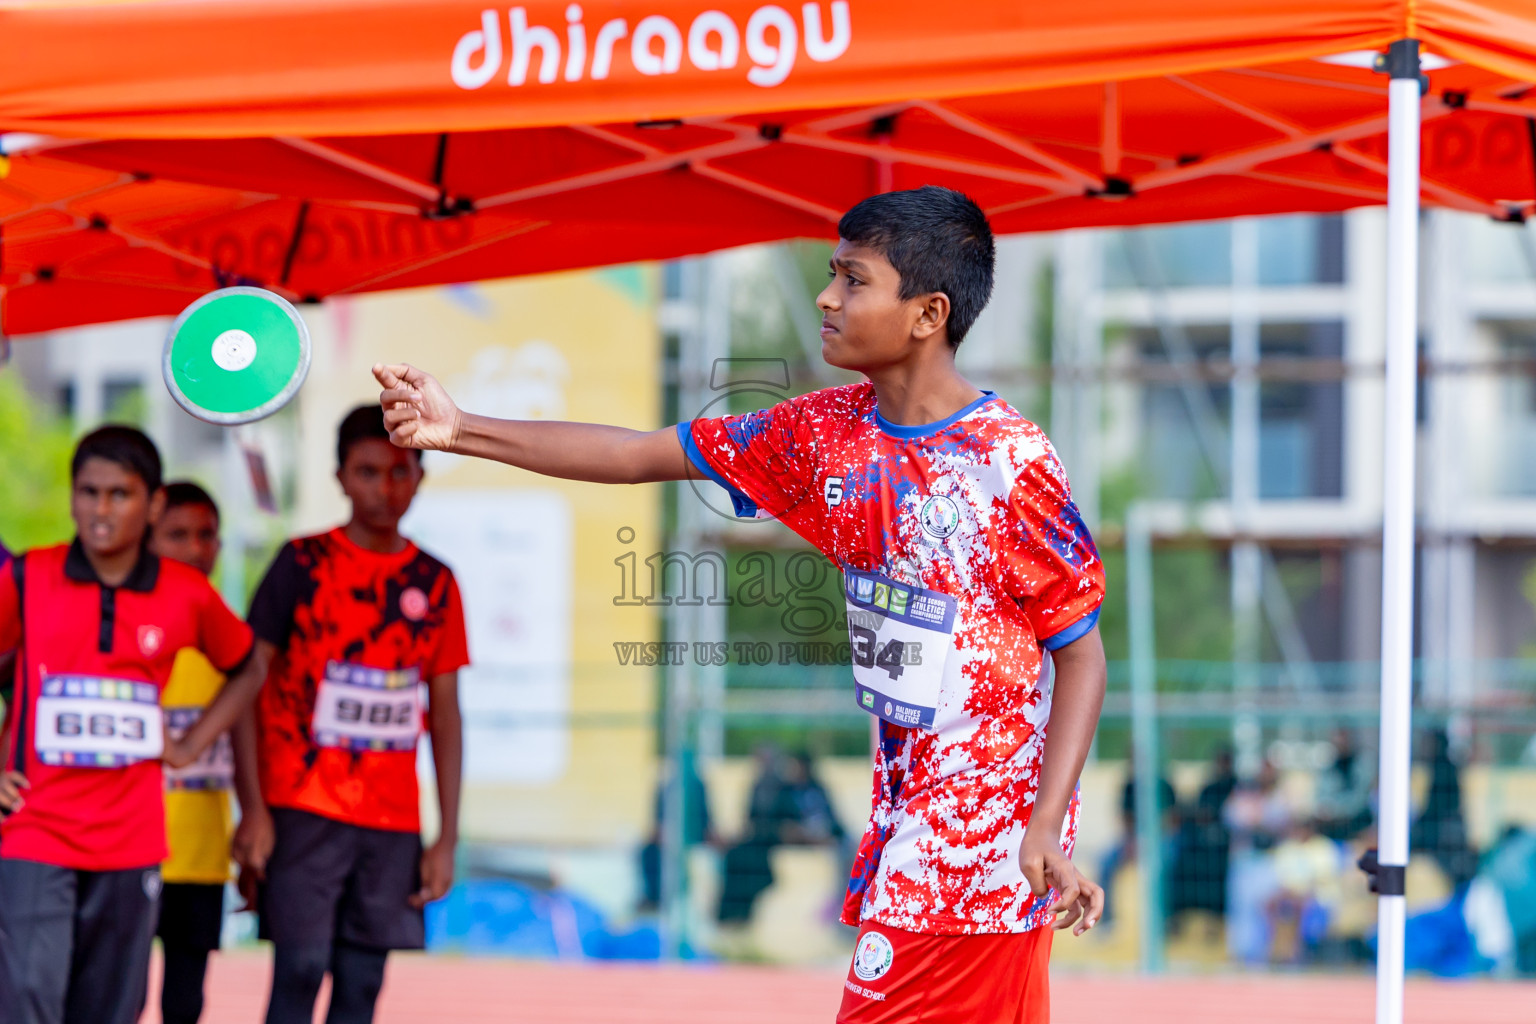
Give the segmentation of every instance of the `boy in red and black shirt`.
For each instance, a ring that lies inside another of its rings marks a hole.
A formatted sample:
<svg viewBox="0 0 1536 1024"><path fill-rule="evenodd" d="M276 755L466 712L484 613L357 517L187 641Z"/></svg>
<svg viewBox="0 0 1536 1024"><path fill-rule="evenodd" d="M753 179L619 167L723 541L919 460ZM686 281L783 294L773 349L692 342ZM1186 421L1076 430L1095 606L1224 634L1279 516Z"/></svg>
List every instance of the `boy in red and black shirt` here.
<svg viewBox="0 0 1536 1024"><path fill-rule="evenodd" d="M247 816L235 841L236 856L251 873L266 875L259 902L263 932L275 945L273 984L267 1024L309 1024L322 979L329 970L333 983L328 1022L371 1022L388 950L424 947L423 905L444 895L451 883L457 832L461 745L456 673L469 662L459 591L450 570L397 532L422 477L419 454L392 447L378 406L354 409L340 426L337 477L353 506L349 523L328 533L292 541L280 551L255 596L249 617L260 646L274 651L273 669L256 708L263 793L271 814ZM440 838L422 852L415 750L425 715L431 735L441 813Z"/></svg>
<svg viewBox="0 0 1536 1024"><path fill-rule="evenodd" d="M161 763L183 767L234 723L265 677L266 661L253 650L252 634L195 569L154 555L145 545L146 534L165 506L159 455L150 439L132 428L109 425L83 438L72 460L71 512L78 531L73 543L20 554L0 578L0 650L16 650L15 693L7 708L7 768L0 780L0 806L9 814L0 830L0 926L12 948L13 1006L0 1007L6 1021L22 1024L133 1024L143 1006L161 885L159 866L167 854ZM164 735L160 696L179 650L198 648L229 678L197 724L178 740Z"/></svg>

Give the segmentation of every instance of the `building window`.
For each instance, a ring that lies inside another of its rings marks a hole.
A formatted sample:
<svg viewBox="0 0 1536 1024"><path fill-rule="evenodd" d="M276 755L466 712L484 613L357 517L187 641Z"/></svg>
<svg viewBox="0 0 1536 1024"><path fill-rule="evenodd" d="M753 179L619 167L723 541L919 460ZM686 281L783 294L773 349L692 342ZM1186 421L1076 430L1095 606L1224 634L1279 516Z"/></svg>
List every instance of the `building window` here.
<svg viewBox="0 0 1536 1024"><path fill-rule="evenodd" d="M1333 498L1343 497L1343 325L1338 321L1299 324L1264 324L1260 336L1261 359L1269 365L1261 371L1259 443L1259 494L1261 499Z"/></svg>
<svg viewBox="0 0 1536 1024"><path fill-rule="evenodd" d="M1210 221L1113 232L1106 236L1104 250L1106 286L1112 289L1175 287L1225 287L1231 284L1231 227L1227 221Z"/></svg>
<svg viewBox="0 0 1536 1024"><path fill-rule="evenodd" d="M1293 216L1262 218L1258 223L1259 258L1258 263L1259 284L1265 286L1336 285L1344 283L1344 218L1340 215L1327 216Z"/></svg>
<svg viewBox="0 0 1536 1024"><path fill-rule="evenodd" d="M1497 424L1491 435L1498 454L1494 462L1494 493L1506 496L1536 496L1536 378L1523 368L1498 374ZM1512 368L1536 358L1536 321L1503 321L1489 324L1496 339L1498 358Z"/></svg>
<svg viewBox="0 0 1536 1024"><path fill-rule="evenodd" d="M674 300L682 298L683 288L683 265L681 261L673 260L662 263L663 297L669 300Z"/></svg>
<svg viewBox="0 0 1536 1024"><path fill-rule="evenodd" d="M114 378L103 381L102 408L104 418L108 421L143 426L146 414L146 398L142 381L136 378Z"/></svg>
<svg viewBox="0 0 1536 1024"><path fill-rule="evenodd" d="M1485 218L1462 218L1458 227L1463 233L1463 244L1458 247L1467 282L1481 284L1526 284L1534 276L1531 256L1521 235L1527 228L1519 224L1501 223Z"/></svg>
<svg viewBox="0 0 1536 1024"><path fill-rule="evenodd" d="M1346 579L1348 561L1344 548L1319 549L1272 547L1271 552L1274 569L1291 604L1295 623L1312 661L1325 664L1338 663L1347 660L1346 631L1349 621ZM1281 660L1282 652L1271 634L1266 641L1265 659L1275 661Z"/></svg>
<svg viewBox="0 0 1536 1024"><path fill-rule="evenodd" d="M1191 501L1229 496L1220 482L1228 472L1225 463L1213 473L1200 432L1208 429L1213 436L1206 440L1223 461L1229 458L1231 388L1223 369L1228 365L1230 332L1226 325L1194 325L1183 328L1197 365L1187 370L1169 359L1161 334L1155 329L1138 329L1132 335L1140 361L1142 409L1140 468L1145 495ZM1180 380L1191 370L1192 381Z"/></svg>

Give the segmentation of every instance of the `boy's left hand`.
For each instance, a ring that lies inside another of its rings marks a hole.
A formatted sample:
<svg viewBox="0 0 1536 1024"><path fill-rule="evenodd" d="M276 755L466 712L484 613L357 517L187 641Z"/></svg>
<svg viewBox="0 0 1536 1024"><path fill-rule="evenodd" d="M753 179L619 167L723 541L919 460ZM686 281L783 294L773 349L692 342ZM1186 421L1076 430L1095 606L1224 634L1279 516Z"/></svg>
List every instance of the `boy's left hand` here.
<svg viewBox="0 0 1536 1024"><path fill-rule="evenodd" d="M428 903L442 898L453 884L455 843L439 839L423 853L420 866L422 883L419 891L409 897L409 904L416 909L420 909Z"/></svg>
<svg viewBox="0 0 1536 1024"><path fill-rule="evenodd" d="M184 738L174 738L167 737L164 742L162 760L165 765L172 768L183 768L195 761L195 754Z"/></svg>
<svg viewBox="0 0 1536 1024"><path fill-rule="evenodd" d="M1059 840L1047 830L1027 829L1019 851L1021 869L1035 896L1042 897L1054 888L1059 897L1049 910L1056 919L1052 927L1056 930L1072 929L1074 935L1080 936L1096 925L1102 914L1104 903L1103 889L1080 873L1063 851Z"/></svg>

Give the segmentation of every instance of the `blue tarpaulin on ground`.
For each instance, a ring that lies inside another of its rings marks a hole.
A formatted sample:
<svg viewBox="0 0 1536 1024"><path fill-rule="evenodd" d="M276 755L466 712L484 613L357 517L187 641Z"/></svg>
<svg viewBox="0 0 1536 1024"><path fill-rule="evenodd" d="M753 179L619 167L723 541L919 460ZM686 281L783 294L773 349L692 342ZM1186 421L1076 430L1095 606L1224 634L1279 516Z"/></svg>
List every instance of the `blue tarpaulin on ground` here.
<svg viewBox="0 0 1536 1024"><path fill-rule="evenodd" d="M660 936L654 924L643 924L626 930L611 929L599 909L579 897L559 889L544 890L527 883L506 879L473 879L457 883L445 898L426 907L427 946L430 950L493 954L548 959L609 959L654 960L660 957Z"/></svg>

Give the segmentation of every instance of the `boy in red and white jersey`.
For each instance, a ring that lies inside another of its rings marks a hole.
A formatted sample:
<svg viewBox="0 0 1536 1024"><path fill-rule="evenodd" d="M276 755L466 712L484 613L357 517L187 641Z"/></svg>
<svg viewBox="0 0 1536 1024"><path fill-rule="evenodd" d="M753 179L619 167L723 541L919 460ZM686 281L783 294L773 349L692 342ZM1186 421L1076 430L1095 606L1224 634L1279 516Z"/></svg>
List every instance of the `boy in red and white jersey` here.
<svg viewBox="0 0 1536 1024"><path fill-rule="evenodd" d="M819 295L824 359L864 374L863 383L811 393L750 415L698 420L650 433L580 424L502 421L461 413L433 377L408 366L375 367L394 442L490 458L553 476L620 483L707 477L727 488L739 514L777 517L825 554L844 574L856 701L880 720L872 812L848 890L843 919L862 928L838 1019L843 1022L1043 1022L1049 1019L1047 968L1052 927L1083 933L1102 913L1102 892L1070 862L1077 817L1076 786L1102 706L1106 671L1096 623L1105 588L1102 562L1070 496L1063 468L1044 434L991 392L979 390L956 371L953 352L991 296L995 249L984 213L968 198L946 189L929 187L867 198L842 218L828 287ZM1046 650L1055 669L1051 686L1042 681Z"/></svg>

